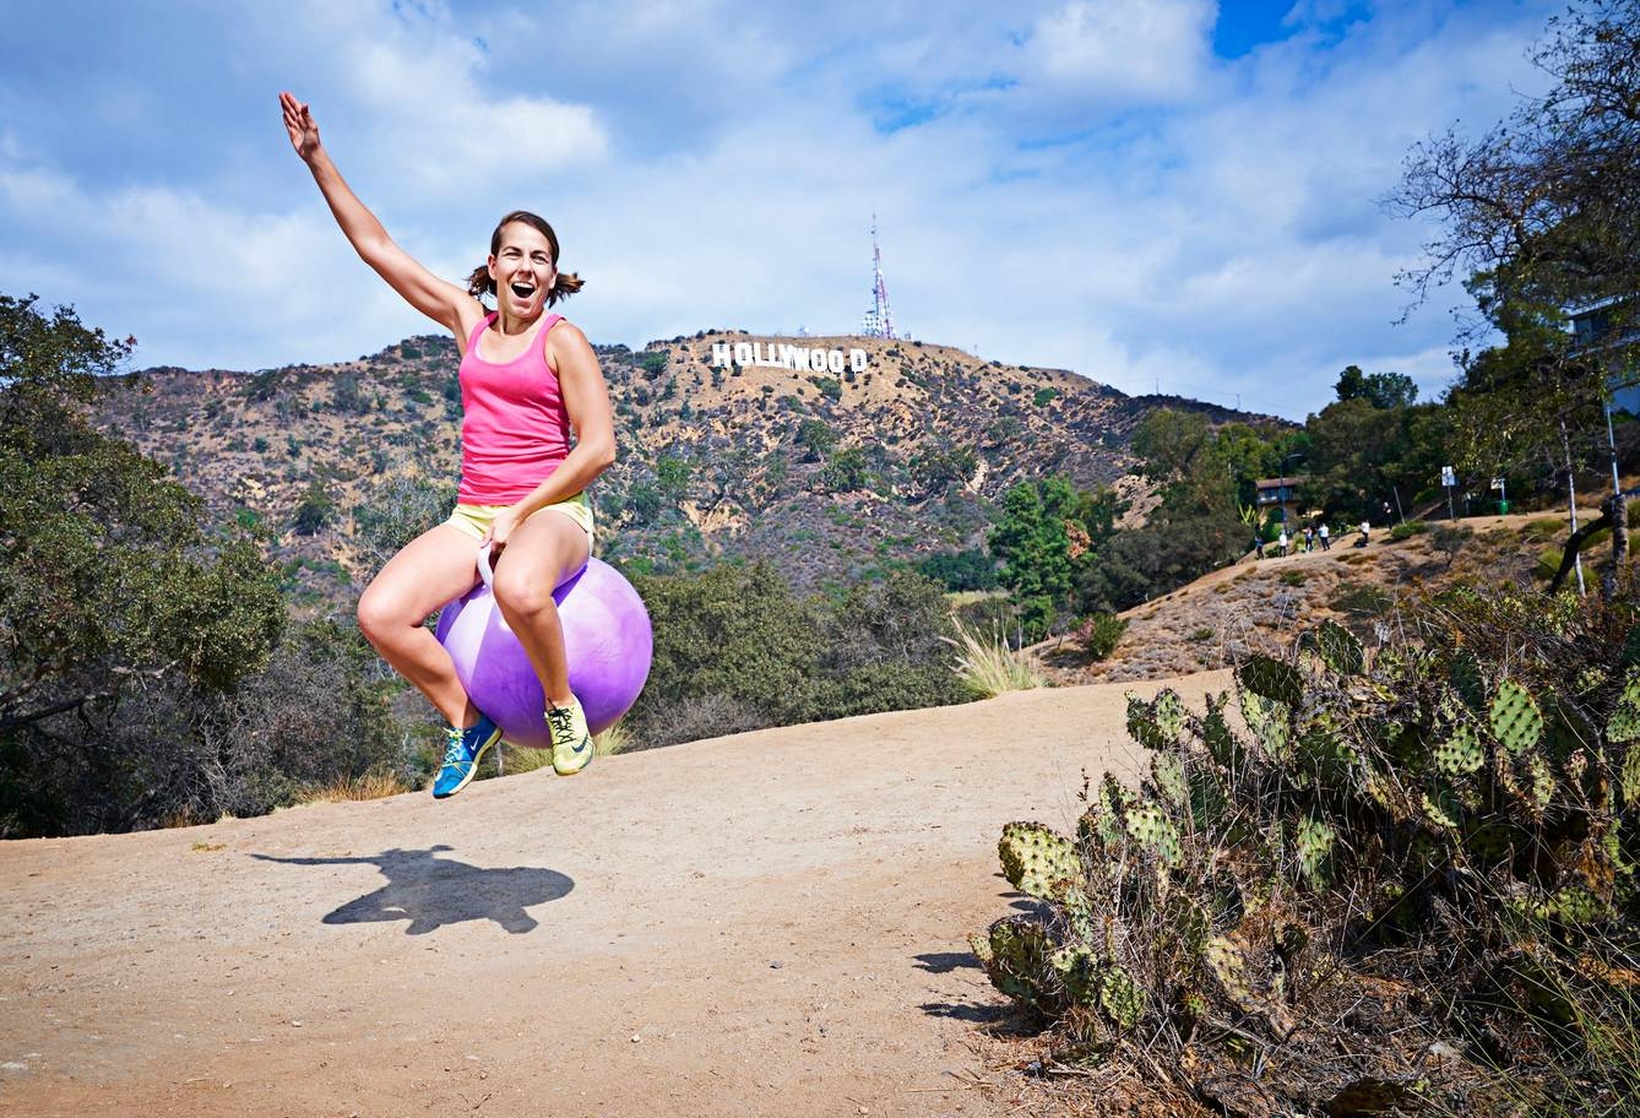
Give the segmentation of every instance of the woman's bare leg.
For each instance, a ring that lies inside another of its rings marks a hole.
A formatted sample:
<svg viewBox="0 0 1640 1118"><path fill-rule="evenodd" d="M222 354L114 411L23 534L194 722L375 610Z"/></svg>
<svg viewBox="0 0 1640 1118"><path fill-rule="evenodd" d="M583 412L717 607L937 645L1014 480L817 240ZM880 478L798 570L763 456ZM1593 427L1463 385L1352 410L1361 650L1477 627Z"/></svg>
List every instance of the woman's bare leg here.
<svg viewBox="0 0 1640 1118"><path fill-rule="evenodd" d="M476 722L478 714L457 678L451 657L423 622L433 611L470 589L477 581L478 542L459 529L443 523L417 537L390 560L371 582L358 602L358 619L362 632L388 663L428 698L452 726L462 727Z"/></svg>
<svg viewBox="0 0 1640 1118"><path fill-rule="evenodd" d="M554 707L568 707L574 697L570 689L561 622L552 594L559 584L579 570L588 560L589 544L585 530L567 515L544 509L514 530L496 565L492 587L498 607L522 645L542 683L547 700Z"/></svg>

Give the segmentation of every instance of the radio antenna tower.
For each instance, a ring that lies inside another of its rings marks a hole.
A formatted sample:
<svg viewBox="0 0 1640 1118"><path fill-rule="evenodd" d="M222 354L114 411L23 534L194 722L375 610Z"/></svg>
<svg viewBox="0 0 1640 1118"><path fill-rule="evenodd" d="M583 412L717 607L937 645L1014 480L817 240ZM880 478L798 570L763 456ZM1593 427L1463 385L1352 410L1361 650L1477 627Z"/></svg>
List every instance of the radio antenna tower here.
<svg viewBox="0 0 1640 1118"><path fill-rule="evenodd" d="M876 215L873 213L871 229L873 248L873 307L865 316L862 327L862 335L868 337L892 339L896 338L885 280L882 273L880 251L877 240L877 230Z"/></svg>

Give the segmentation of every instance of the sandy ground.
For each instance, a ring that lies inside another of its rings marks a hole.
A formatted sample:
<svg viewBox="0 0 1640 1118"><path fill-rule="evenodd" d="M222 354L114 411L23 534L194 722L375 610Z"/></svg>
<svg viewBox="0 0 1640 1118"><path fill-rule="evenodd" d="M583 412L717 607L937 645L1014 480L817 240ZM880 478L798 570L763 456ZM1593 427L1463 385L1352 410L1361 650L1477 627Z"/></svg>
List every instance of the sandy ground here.
<svg viewBox="0 0 1640 1118"><path fill-rule="evenodd" d="M1125 732L1125 690L1154 694L1153 683L1022 692L974 705L779 729L602 760L574 780L543 772L478 783L447 803L423 794L290 810L269 817L146 834L0 843L0 1115L98 1115L997 1115L1009 1112L1008 1088L987 1068L984 1026L1004 1011L965 941L1016 901L997 872L995 845L1002 824L1023 817L1068 827L1076 818L1083 772L1130 771L1137 759ZM1221 671L1175 683L1189 700L1230 685Z"/></svg>

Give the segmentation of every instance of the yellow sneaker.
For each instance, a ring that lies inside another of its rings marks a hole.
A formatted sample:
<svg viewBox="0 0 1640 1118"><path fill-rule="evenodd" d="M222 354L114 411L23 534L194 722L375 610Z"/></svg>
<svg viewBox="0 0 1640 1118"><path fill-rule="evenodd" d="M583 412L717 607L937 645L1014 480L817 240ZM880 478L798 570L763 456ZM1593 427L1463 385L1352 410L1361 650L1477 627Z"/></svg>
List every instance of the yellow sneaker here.
<svg viewBox="0 0 1640 1118"><path fill-rule="evenodd" d="M573 700L568 707L549 707L545 713L552 740L552 759L555 772L559 775L574 775L586 767L594 757L594 746L582 707L578 700Z"/></svg>

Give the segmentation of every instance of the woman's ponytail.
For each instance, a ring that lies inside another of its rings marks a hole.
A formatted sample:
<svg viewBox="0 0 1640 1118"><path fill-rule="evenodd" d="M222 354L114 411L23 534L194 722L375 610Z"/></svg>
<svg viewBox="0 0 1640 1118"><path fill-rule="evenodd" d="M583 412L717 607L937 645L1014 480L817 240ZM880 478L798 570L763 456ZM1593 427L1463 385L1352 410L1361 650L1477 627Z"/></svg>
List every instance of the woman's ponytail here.
<svg viewBox="0 0 1640 1118"><path fill-rule="evenodd" d="M581 290L584 285L584 281L577 273L558 272L554 284L548 295L548 306L554 305L559 301Z"/></svg>

